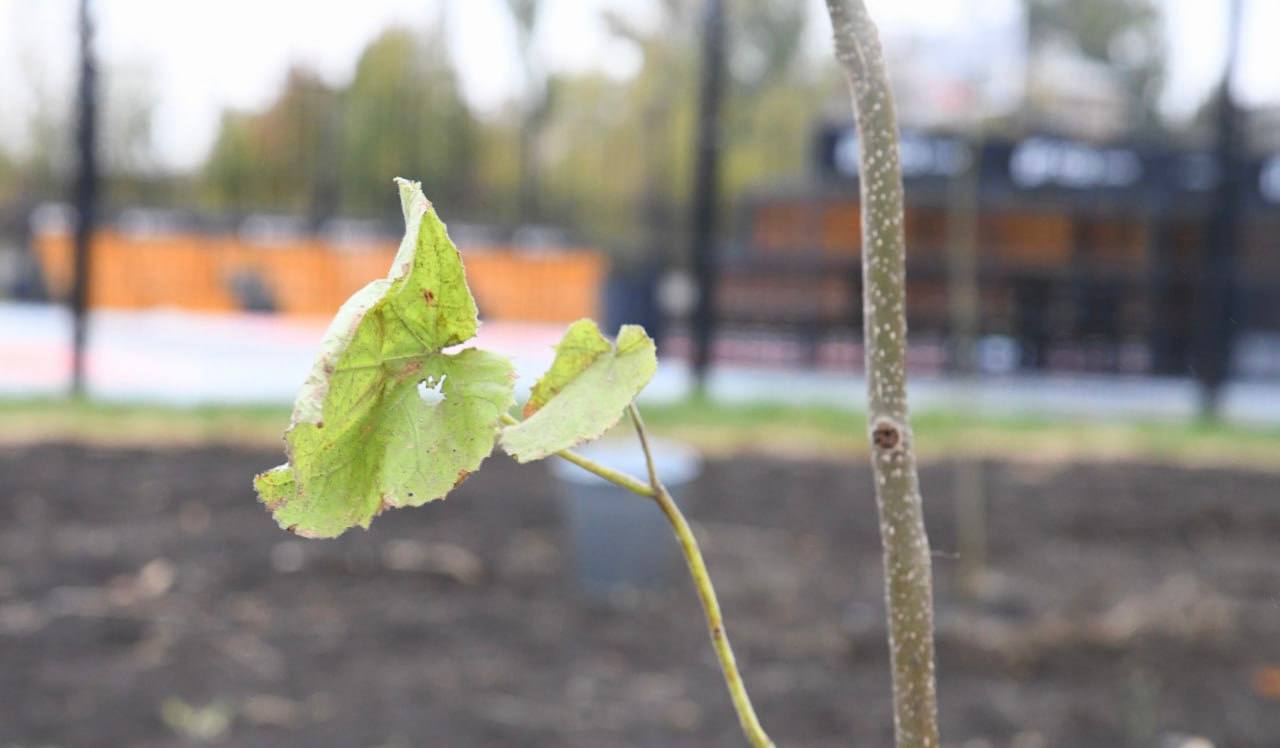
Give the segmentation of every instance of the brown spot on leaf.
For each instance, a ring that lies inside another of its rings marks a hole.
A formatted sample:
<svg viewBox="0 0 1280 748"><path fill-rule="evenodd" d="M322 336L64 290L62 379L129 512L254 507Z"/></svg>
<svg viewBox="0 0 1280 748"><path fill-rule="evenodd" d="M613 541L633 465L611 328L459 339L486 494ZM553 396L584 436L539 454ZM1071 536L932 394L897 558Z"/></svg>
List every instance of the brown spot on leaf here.
<svg viewBox="0 0 1280 748"><path fill-rule="evenodd" d="M405 365L395 376L401 381L417 376L424 366L421 360L412 360Z"/></svg>
<svg viewBox="0 0 1280 748"><path fill-rule="evenodd" d="M456 488L463 482L468 478L471 472L464 469L460 469L456 480L454 484L453 483L453 488Z"/></svg>
<svg viewBox="0 0 1280 748"><path fill-rule="evenodd" d="M319 537L317 534L309 530L300 528L298 524L292 524L285 529L289 532L305 539L313 539Z"/></svg>
<svg viewBox="0 0 1280 748"><path fill-rule="evenodd" d="M423 289L423 296L426 303L430 305L434 304L436 300L434 293L429 289Z"/></svg>

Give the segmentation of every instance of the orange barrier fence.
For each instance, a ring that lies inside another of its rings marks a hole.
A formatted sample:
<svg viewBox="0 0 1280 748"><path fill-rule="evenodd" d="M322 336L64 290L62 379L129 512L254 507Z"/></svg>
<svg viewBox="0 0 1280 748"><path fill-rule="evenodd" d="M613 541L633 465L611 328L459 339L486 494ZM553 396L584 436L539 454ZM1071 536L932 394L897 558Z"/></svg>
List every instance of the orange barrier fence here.
<svg viewBox="0 0 1280 748"><path fill-rule="evenodd" d="M352 248L310 238L254 245L236 237L183 234L132 236L105 229L94 236L90 301L94 307L124 309L170 307L202 311L269 310L298 315L331 315L346 298L369 281L386 275L396 248L391 244ZM507 247L468 247L462 249L471 287L484 318L520 321L557 322L597 316L598 296L607 264L599 252L590 250L520 250ZM69 292L72 270L72 243L69 233L38 233L34 245L51 296L64 299Z"/></svg>

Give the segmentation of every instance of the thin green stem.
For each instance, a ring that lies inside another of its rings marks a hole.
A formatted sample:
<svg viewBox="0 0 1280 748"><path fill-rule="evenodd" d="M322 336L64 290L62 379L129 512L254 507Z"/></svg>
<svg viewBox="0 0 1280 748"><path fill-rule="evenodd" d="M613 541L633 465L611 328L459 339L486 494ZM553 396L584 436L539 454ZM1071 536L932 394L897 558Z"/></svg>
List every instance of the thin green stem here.
<svg viewBox="0 0 1280 748"><path fill-rule="evenodd" d="M599 464L570 450L565 450L555 454L559 457L618 486L644 497L655 498L653 489L648 485L633 477Z"/></svg>
<svg viewBox="0 0 1280 748"><path fill-rule="evenodd" d="M660 492L665 490L661 483L653 457L647 431L645 427L637 406L633 402L628 407L628 414L636 430L645 458L648 479L655 492Z"/></svg>
<svg viewBox="0 0 1280 748"><path fill-rule="evenodd" d="M654 488L638 479L602 465L570 450L564 450L556 453L557 456L607 481L639 495L649 498L655 498ZM511 426L521 422L508 414L503 414L502 419L503 423Z"/></svg>
<svg viewBox="0 0 1280 748"><path fill-rule="evenodd" d="M693 531L673 499L659 479L651 451L648 436L636 407L632 403L628 412L636 428L645 457L649 480L648 485L635 478L597 463L570 450L557 451L557 456L612 483L639 495L653 499L668 519L676 535L704 611L712 643L717 655L730 696L744 733L753 748L774 748L774 744L760 725L740 674L725 628L722 614L710 576ZM515 425L520 421L505 413L501 419L508 425Z"/></svg>
<svg viewBox="0 0 1280 748"><path fill-rule="evenodd" d="M674 500L659 479L651 451L648 436L637 408L633 403L629 408L629 414L635 427L644 453L654 499L670 523L676 535L705 614L710 637L721 667L724 679L745 736L752 748L774 748L774 744L765 732L756 715L738 667L725 627L722 614L713 584L693 531Z"/></svg>

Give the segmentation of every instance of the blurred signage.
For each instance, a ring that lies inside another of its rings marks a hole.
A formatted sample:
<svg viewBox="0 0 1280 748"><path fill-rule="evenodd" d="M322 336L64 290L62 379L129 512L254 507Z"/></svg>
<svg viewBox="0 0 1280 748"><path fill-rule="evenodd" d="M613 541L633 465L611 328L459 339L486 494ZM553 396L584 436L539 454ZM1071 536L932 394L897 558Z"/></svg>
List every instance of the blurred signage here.
<svg viewBox="0 0 1280 748"><path fill-rule="evenodd" d="M1094 189L1098 188L1125 189L1137 187L1142 181L1144 174L1143 164L1135 150L1123 148L1105 148L1068 140L1044 137L1031 137L1015 144L1008 159L1008 175L1016 186L1028 189L1049 186L1070 189Z"/></svg>
<svg viewBox="0 0 1280 748"><path fill-rule="evenodd" d="M1018 141L992 140L984 142L980 156L980 166L984 185L1024 191L1050 189L1074 191L1095 190L1130 190L1140 188L1150 181L1154 172L1147 156L1137 148L1122 146L1103 146L1051 136L1032 136ZM901 134L901 156L904 178L908 180L949 179L969 169L972 156L971 148L962 136L905 130ZM858 178L858 137L854 127L833 127L822 130L818 136L816 152L819 167L823 173L839 178Z"/></svg>
<svg viewBox="0 0 1280 748"><path fill-rule="evenodd" d="M1209 152L1169 149L1150 143L1099 144L1048 135L1035 135L1016 140L985 140L979 158L982 188L987 191L1090 196L1101 194L1139 198L1156 195L1202 196L1216 188L1223 175L1216 158ZM905 180L922 185L944 181L964 172L971 164L971 148L963 137L951 134L906 130L902 131L901 158ZM858 136L853 126L823 127L816 136L814 153L819 172L830 179L856 179L858 175ZM1280 205L1280 151L1244 166L1254 205Z"/></svg>

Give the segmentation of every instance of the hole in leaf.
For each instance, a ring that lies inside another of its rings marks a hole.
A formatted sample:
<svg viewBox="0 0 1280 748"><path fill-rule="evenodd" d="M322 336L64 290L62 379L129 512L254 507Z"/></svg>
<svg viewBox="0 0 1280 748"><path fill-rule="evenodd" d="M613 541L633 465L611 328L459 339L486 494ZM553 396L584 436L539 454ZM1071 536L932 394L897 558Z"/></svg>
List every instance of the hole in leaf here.
<svg viewBox="0 0 1280 748"><path fill-rule="evenodd" d="M443 388L447 375L442 375L437 379L433 376L429 376L418 383L418 392L422 401L430 405L435 405L445 400L446 396L443 391Z"/></svg>

